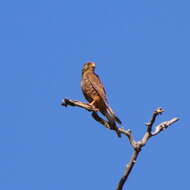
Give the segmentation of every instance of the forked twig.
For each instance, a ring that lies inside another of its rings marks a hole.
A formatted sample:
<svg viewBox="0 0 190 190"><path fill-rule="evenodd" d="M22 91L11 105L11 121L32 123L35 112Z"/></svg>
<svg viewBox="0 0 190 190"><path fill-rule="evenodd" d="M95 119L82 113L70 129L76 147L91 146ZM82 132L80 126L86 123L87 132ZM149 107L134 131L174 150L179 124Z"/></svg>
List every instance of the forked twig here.
<svg viewBox="0 0 190 190"><path fill-rule="evenodd" d="M153 113L152 117L150 121L151 122L146 123L147 129L144 135L141 140L137 141L137 142L133 140L133 143L130 142L132 145L134 151L130 161L129 161L123 175L120 179L118 184L116 188L116 190L122 190L124 185L128 178L128 177L132 170L135 164L139 154L142 149L142 147L144 147L148 141L152 136L156 136L157 135L162 131L170 126L179 120L179 118L174 118L168 121L163 122L156 126L154 131L152 133L152 128L155 121L158 115L162 114L165 111L161 108L157 108Z"/></svg>

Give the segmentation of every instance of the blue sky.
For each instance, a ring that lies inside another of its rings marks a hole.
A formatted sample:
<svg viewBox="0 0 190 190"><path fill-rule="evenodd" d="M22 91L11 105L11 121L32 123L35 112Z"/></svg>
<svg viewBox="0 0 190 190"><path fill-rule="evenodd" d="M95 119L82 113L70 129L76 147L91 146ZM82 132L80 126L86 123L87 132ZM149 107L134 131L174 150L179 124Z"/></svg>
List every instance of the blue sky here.
<svg viewBox="0 0 190 190"><path fill-rule="evenodd" d="M126 138L118 139L115 133L104 128L97 123L90 117L90 113L78 108L65 108L60 106L61 99L65 97L85 101L80 90L81 68L86 61L93 61L97 63L96 72L100 75L108 94L108 98L111 106L123 122L124 127L132 130L136 139L141 138L146 128L143 124L148 121L155 107L163 107L165 112L156 123L161 122L176 116L182 119L166 131L162 132L159 136L152 138L142 152L134 169L127 183L128 189L137 189L142 188L158 190L163 189L188 189L189 185L190 156L189 151L189 99L190 95L189 84L190 58L189 54L190 46L190 14L189 10L190 2L186 0L161 0L157 1L145 0L132 1L128 0L115 1L111 0L82 0L78 1L70 0L42 0L38 1L9 0L0 2L0 55L1 68L0 72L1 90L0 98L1 108L0 147L0 190L51 190L98 189L113 190L123 172L125 165L130 158L132 150Z"/></svg>

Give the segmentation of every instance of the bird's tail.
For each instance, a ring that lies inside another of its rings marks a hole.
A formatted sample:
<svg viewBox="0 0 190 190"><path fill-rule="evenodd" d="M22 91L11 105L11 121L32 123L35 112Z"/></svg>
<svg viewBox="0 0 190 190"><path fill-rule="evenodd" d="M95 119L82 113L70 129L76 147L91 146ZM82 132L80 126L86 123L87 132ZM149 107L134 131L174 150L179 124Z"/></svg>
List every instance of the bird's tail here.
<svg viewBox="0 0 190 190"><path fill-rule="evenodd" d="M117 128L116 122L119 124L121 124L121 122L119 118L118 118L110 107L107 107L105 112L103 112L103 113L108 120L109 123L111 128L116 131L116 132L119 138L120 136L121 138L121 135L119 131L118 130L118 126Z"/></svg>
<svg viewBox="0 0 190 190"><path fill-rule="evenodd" d="M121 125L122 122L120 120L116 115L111 108L112 107L108 107L106 111L110 114L110 115L117 123Z"/></svg>

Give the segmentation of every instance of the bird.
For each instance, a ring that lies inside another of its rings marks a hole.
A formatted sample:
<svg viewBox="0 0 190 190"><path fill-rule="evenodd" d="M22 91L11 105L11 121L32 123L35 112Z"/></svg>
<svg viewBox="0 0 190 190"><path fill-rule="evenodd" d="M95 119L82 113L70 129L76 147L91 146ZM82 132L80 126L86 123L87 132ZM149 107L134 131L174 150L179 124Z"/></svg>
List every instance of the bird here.
<svg viewBox="0 0 190 190"><path fill-rule="evenodd" d="M118 137L121 137L121 135L117 128L116 123L121 124L121 122L119 118L116 115L111 108L108 103L107 96L104 86L99 77L95 72L96 64L95 62L88 62L83 65L82 71L81 88L84 96L91 106L95 107L96 108L107 118L110 128L116 131Z"/></svg>

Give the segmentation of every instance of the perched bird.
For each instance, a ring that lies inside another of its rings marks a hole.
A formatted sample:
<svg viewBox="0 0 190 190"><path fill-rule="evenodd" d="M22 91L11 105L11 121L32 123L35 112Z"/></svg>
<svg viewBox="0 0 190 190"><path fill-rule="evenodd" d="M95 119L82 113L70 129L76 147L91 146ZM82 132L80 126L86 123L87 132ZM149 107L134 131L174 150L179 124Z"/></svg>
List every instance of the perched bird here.
<svg viewBox="0 0 190 190"><path fill-rule="evenodd" d="M84 96L90 104L91 105L98 109L108 120L110 127L116 131L118 136L120 137L121 136L116 125L116 122L120 124L121 124L121 121L120 120L115 114L109 105L107 100L106 93L106 92L102 83L98 75L94 72L95 70L96 64L93 62L88 62L83 65L82 72L81 88L84 95Z"/></svg>

